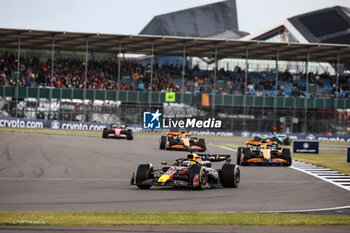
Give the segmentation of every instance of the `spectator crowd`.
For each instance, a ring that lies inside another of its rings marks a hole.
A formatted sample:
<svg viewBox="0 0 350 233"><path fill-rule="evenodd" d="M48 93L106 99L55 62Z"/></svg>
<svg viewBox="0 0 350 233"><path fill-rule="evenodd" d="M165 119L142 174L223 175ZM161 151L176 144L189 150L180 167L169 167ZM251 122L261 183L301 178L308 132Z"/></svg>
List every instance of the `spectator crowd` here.
<svg viewBox="0 0 350 233"><path fill-rule="evenodd" d="M306 97L306 92L308 97L331 97L350 98L350 76L339 76L337 89L337 78L326 73L321 74L313 73L308 73L308 92L306 90L306 75L301 73L292 74L288 70L278 75L278 83L276 91L276 84L275 73L271 72L248 72L247 85L245 89L245 71L238 67L237 65L233 71L226 71L223 69L217 70L217 79L215 80L213 70L201 70L197 65L190 69L186 66L185 73L185 81L183 82L183 70L182 65L178 66L167 64L159 65L155 63L153 69L152 85L151 84L151 67L138 62L122 60L120 70L120 90L125 91L129 90L150 91L151 85L153 91L165 92L166 91L181 92L184 83L184 92L207 93L213 93L215 84L215 93L222 94L244 94L262 96L277 96ZM16 86L18 77L18 86L39 87L47 87L52 86L58 88L84 88L100 90L118 90L118 63L111 60L100 61L92 60L88 61L87 77L85 77L85 61L71 58L55 58L52 70L50 58L44 61L34 57L20 57L19 75L17 71L18 67L17 57L11 54L5 53L0 56L0 86Z"/></svg>

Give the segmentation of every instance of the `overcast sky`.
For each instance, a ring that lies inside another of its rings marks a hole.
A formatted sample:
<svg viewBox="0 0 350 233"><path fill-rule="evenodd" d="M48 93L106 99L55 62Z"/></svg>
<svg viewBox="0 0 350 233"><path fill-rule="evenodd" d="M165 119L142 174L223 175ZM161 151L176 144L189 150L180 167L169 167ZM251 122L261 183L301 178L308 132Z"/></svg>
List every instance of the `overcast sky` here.
<svg viewBox="0 0 350 233"><path fill-rule="evenodd" d="M93 32L117 34L138 34L149 21L156 15L212 3L220 1L217 0L0 0L1 9L0 14L0 28L11 28L84 32ZM350 0L237 0L239 29L251 33L257 32L277 23L289 17L299 14L323 8L338 5L350 7Z"/></svg>

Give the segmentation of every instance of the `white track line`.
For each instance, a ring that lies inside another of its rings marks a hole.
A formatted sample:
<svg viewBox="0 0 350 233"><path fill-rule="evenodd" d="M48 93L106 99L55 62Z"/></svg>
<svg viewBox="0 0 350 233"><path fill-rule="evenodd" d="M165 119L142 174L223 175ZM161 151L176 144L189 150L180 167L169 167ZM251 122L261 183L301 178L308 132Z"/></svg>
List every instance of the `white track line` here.
<svg viewBox="0 0 350 233"><path fill-rule="evenodd" d="M321 181L301 181L297 180L291 181L292 180L287 181L283 180L277 181L271 180L263 181L247 180L241 179L242 182L247 183L319 183L324 181L319 180Z"/></svg>
<svg viewBox="0 0 350 233"><path fill-rule="evenodd" d="M347 178L350 176L340 174L338 175L319 175L319 176L330 179L335 178L333 179L337 178L340 178L345 177L343 178Z"/></svg>
<svg viewBox="0 0 350 233"><path fill-rule="evenodd" d="M316 209L298 210L284 210L278 211L280 210L266 211L231 211L226 212L229 213L236 213L238 212L243 213L241 212L248 213L291 213L308 212L324 211L337 210L350 208L350 206L337 206L339 207L322 208Z"/></svg>
<svg viewBox="0 0 350 233"><path fill-rule="evenodd" d="M291 168L298 171L302 172L315 177L324 181L328 183L330 183L339 187L348 191L350 191L350 187L348 186L343 186L341 183L337 182L332 182L334 181L330 179L326 179L324 176L320 176L316 173L313 173L308 171L304 169L293 166L290 166L290 168Z"/></svg>
<svg viewBox="0 0 350 233"><path fill-rule="evenodd" d="M302 212L310 212L323 211L336 210L350 208L350 206L341 206L337 207L325 208L316 209L300 210L291 210L275 211L258 211L256 212L265 213L285 213Z"/></svg>
<svg viewBox="0 0 350 233"><path fill-rule="evenodd" d="M307 170L328 170L328 171L332 169L326 168L310 168Z"/></svg>
<svg viewBox="0 0 350 233"><path fill-rule="evenodd" d="M345 175L333 170L305 163L298 162L293 160L293 164L297 164L300 165L296 167L295 165L288 167L293 169L307 174L313 176L326 182L337 186L348 191L350 191L350 186L345 186L342 184L349 184L346 182L335 182L331 179L327 178L329 176L345 176ZM213 144L210 144L217 147L232 151L237 152L237 150L224 146L217 145ZM345 179L341 181L345 181L347 179ZM339 179L334 179L337 180Z"/></svg>
<svg viewBox="0 0 350 233"><path fill-rule="evenodd" d="M339 174L337 171L336 174L330 169L319 167L313 165L307 164L300 164L301 168L293 167L295 166L290 166L290 168L297 170L310 175L318 178L329 183L331 183L346 190L350 191L350 185L349 187L345 187L340 184L332 182L326 179L321 176L317 176L317 175L309 171L309 170L314 171L332 171L332 173L327 173L327 175L332 176L337 176L335 177L341 176L345 176L347 175ZM305 212L326 211L332 210L336 210L350 208L350 206L338 206L340 207L322 208L318 209L298 210L293 210L273 211L258 211L256 212L265 213L286 213ZM237 152L237 150L224 146L214 145L216 144L211 144L211 145L228 150L232 151ZM297 161L293 161L294 164ZM305 168L303 170L302 167L303 167Z"/></svg>
<svg viewBox="0 0 350 233"><path fill-rule="evenodd" d="M37 181L35 180L40 181L118 181L131 180L129 179L111 179L93 178L0 178L0 180L5 180L26 181L24 180Z"/></svg>
<svg viewBox="0 0 350 233"><path fill-rule="evenodd" d="M350 176L349 178L339 179L337 178L331 180L335 181L341 181L350 182Z"/></svg>
<svg viewBox="0 0 350 233"><path fill-rule="evenodd" d="M208 144L210 145L221 148L227 150L235 152L237 152L237 150L235 149L230 148L225 146L213 144L211 143Z"/></svg>
<svg viewBox="0 0 350 233"><path fill-rule="evenodd" d="M330 174L328 175L335 174L336 175L337 174L341 174L339 172L335 171L309 171L308 169L304 169L307 171L312 173L321 174Z"/></svg>

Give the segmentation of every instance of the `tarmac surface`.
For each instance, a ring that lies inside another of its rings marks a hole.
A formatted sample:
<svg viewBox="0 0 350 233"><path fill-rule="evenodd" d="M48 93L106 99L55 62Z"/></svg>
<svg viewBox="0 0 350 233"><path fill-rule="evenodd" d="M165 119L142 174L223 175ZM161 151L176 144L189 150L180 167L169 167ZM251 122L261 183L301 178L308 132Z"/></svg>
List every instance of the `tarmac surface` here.
<svg viewBox="0 0 350 233"><path fill-rule="evenodd" d="M240 212L302 210L319 209L346 206L350 206L350 192L306 174L287 167L241 167L241 179L240 186L236 189L213 189L201 191L196 191L189 189L178 189L153 187L149 190L141 190L129 184L131 176L140 163L151 162L155 167L159 167L161 161L166 161L170 164L177 158L186 156L186 152L170 151L159 150L159 138L152 136L135 136L133 141L108 139L78 136L34 135L20 133L0 132L0 211L189 211L212 212ZM208 153L231 154L232 161L235 161L235 152L226 150L209 143L221 141L207 139ZM220 168L223 163L214 163L215 167Z"/></svg>

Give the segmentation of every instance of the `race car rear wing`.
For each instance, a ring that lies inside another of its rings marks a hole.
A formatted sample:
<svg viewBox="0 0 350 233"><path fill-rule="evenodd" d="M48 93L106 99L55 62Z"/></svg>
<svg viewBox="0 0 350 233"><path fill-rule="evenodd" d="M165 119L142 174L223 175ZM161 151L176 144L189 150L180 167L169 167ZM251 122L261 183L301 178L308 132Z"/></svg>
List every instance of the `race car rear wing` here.
<svg viewBox="0 0 350 233"><path fill-rule="evenodd" d="M201 158L203 161L218 162L222 161L229 160L231 156L230 154L225 154L227 155L223 154L198 154L196 155L201 156Z"/></svg>
<svg viewBox="0 0 350 233"><path fill-rule="evenodd" d="M268 141L264 142L258 141L246 141L246 144L255 145L275 145L278 143L274 141Z"/></svg>
<svg viewBox="0 0 350 233"><path fill-rule="evenodd" d="M166 132L167 136L172 135L172 136L176 136L182 134L181 132L167 132L167 134ZM190 137L191 133L182 133L187 136L188 134Z"/></svg>

